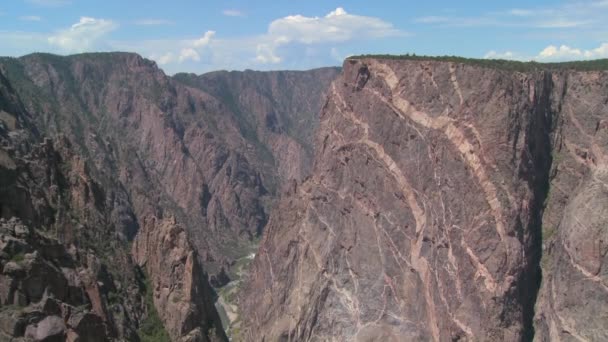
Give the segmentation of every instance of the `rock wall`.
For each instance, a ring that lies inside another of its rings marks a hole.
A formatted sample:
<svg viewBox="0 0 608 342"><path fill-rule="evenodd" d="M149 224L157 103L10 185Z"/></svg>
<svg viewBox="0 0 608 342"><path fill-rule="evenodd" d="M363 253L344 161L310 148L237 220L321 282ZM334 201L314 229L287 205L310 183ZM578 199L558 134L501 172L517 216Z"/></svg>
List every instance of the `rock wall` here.
<svg viewBox="0 0 608 342"><path fill-rule="evenodd" d="M342 76L332 84L329 98L321 114L312 176L292 189L272 214L242 298L247 340L373 340L396 341L427 340L528 340L542 336L538 327L549 322L546 315L559 318L556 308L571 315L549 328L549 340L566 331L563 324L585 324L590 338L604 336L606 317L588 320L592 308L602 311L605 298L598 266L604 257L601 244L585 253L579 244L580 258L589 262L583 268L568 270L572 280L559 279L562 291L582 292L570 288L577 277L589 280L579 286L601 298L591 307L578 297L536 309L539 319L534 325L534 309L543 273L542 289L555 282L556 273L540 267L542 257L562 265L564 247L542 256L544 222L558 221L566 205L563 195L556 195L556 151L572 144L562 137L576 127L562 120L567 113L590 126L600 127L607 112L605 100L605 72L544 71L520 72L450 62L371 59L349 59L344 64ZM605 236L606 230L597 223L579 226L581 232ZM605 148L598 143L593 147L597 154L579 152L597 161ZM573 245L571 229L560 228L558 235ZM570 178L568 190L580 186L582 180ZM602 222L601 204L597 203L597 222Z"/></svg>
<svg viewBox="0 0 608 342"><path fill-rule="evenodd" d="M298 136L312 136L316 113L321 105L321 98L336 70L289 73L231 73L229 79L236 85L245 80L248 98L263 98L258 107L252 108L257 102L244 100L235 106L229 95L166 76L153 62L134 54L122 53L93 53L64 57L45 54L35 54L17 58L0 58L0 121L3 147L0 151L1 215L8 220L16 216L29 229L47 234L67 249L74 248L99 259L99 267L107 267L112 274L126 277L120 290L89 294L86 301L68 304L80 308L90 305L111 308L116 300L127 300L128 314L106 308L105 338L133 339L145 319L154 316L143 298L148 290L144 283L149 282L152 288L152 301L172 340L204 341L225 339L213 302L216 296L207 281L207 271L215 278L227 271L261 233L279 186L290 177L302 177L308 164L309 141L297 141L280 128L292 121ZM127 317L125 332L110 322L116 316ZM203 84L223 84L227 74L219 73ZM300 87L300 93L284 92L286 85ZM74 275L76 281L95 283L95 275L85 281ZM68 334L69 324L66 317L62 334ZM281 89L269 97L266 88ZM275 82L287 74L288 84ZM38 305L36 300L18 305ZM260 123L259 131L248 129ZM132 291L127 293L122 290L130 286ZM203 75L193 79L208 79Z"/></svg>
<svg viewBox="0 0 608 342"><path fill-rule="evenodd" d="M535 341L597 341L608 339L608 279L606 270L608 249L608 225L606 187L606 154L608 150L608 74L604 72L572 72L554 76L553 83L561 85L555 95L556 100L555 126L552 144L553 165L550 172L551 182L543 218L542 288L536 307L535 325L536 329Z"/></svg>

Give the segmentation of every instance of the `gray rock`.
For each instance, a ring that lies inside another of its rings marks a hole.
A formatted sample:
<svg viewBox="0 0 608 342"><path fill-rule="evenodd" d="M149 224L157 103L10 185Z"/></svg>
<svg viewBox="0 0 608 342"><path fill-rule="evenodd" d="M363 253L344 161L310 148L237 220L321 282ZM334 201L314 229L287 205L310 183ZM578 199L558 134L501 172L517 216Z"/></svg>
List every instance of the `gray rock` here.
<svg viewBox="0 0 608 342"><path fill-rule="evenodd" d="M58 340L65 335L66 327L64 321L60 317L56 316L48 316L41 321L27 326L25 332L25 337L31 339L35 341L51 341L54 339Z"/></svg>

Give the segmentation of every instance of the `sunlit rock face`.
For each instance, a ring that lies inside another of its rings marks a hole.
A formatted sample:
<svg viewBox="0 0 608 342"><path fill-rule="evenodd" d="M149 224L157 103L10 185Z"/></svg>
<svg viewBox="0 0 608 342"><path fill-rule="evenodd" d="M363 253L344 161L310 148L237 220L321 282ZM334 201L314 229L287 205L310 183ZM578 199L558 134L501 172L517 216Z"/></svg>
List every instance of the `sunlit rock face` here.
<svg viewBox="0 0 608 342"><path fill-rule="evenodd" d="M601 170L606 147L603 121L608 113L607 73L543 70L520 72L442 61L363 59L346 60L341 77L332 83L316 137L313 176L291 188L271 216L242 297L245 336L249 341L300 340L410 341L415 340L521 340L576 336L592 339L606 336L605 280L601 266L607 252L601 238L606 236ZM541 257L560 265L555 272L544 267L541 286ZM583 195L587 186L598 192L593 201ZM584 214L588 223L569 228L577 223L573 216ZM584 304L583 293L592 294L594 305ZM550 251L542 256L543 234ZM546 229L557 230L556 238L547 237ZM540 286L543 302L535 305ZM594 206L582 211L582 202ZM565 304L563 291L572 298ZM592 240L582 239L592 233Z"/></svg>

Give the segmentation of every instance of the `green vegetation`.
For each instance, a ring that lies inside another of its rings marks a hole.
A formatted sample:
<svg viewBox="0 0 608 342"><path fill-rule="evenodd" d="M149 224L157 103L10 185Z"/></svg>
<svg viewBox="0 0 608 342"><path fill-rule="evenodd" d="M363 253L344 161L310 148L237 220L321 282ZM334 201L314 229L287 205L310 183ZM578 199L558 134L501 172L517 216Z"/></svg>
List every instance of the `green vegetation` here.
<svg viewBox="0 0 608 342"><path fill-rule="evenodd" d="M144 280L144 285L145 303L147 311L147 316L141 324L138 330L138 334L142 342L166 342L170 341L169 335L166 331L160 318L155 308L153 300L153 289L148 276Z"/></svg>
<svg viewBox="0 0 608 342"><path fill-rule="evenodd" d="M11 261L18 263L20 263L24 261L25 255L23 252L21 252L12 256Z"/></svg>
<svg viewBox="0 0 608 342"><path fill-rule="evenodd" d="M553 237L555 234L555 229L543 229L542 234L543 235L542 237L543 241L550 241Z"/></svg>
<svg viewBox="0 0 608 342"><path fill-rule="evenodd" d="M400 60L440 61L452 62L511 71L527 72L545 70L574 70L581 71L608 70L608 59L601 59L585 61L579 61L552 63L541 63L533 61L526 62L509 60L493 59L481 59L467 58L455 56L417 56L416 54L394 55L360 55L348 57L347 60L361 59L366 58Z"/></svg>
<svg viewBox="0 0 608 342"><path fill-rule="evenodd" d="M108 302L111 304L116 304L121 303L121 298L119 294L113 291L110 291L108 294Z"/></svg>

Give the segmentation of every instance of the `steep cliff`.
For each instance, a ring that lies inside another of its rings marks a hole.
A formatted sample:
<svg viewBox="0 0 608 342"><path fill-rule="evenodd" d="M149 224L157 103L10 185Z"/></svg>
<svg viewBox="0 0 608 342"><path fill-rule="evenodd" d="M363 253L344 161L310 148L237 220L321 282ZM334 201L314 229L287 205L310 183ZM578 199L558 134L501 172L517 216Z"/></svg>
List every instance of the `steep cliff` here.
<svg viewBox="0 0 608 342"><path fill-rule="evenodd" d="M64 57L42 54L0 59L0 118L3 148L0 152L2 192L0 210L7 223L4 240L18 239L25 248L7 250L2 266L13 258L30 260L28 254L39 253L41 260L69 273L68 280L85 290L97 283L103 283L98 293L89 293L78 301L51 295L61 303L97 315L106 334L98 338L144 338L146 334L166 334L155 327L162 321L171 340L225 340L213 302L216 295L207 282L207 271L217 287L227 282L226 273L238 259L248 253L265 223L279 183L306 173L311 142L297 140L263 116L276 116L278 124L296 127L293 136L311 136L323 94L337 70L290 73L217 73L204 85L225 84L224 76L237 84L246 79L248 97L263 99L260 104L247 100L235 107L231 95L207 92L203 86L190 85L167 76L152 62L132 53L98 53ZM8 271L3 279L3 305L16 305L15 312L40 305L40 297L30 298L18 279L31 277L27 273ZM5 334L24 337L27 324L48 325L44 313L15 331L10 326ZM46 244L63 248L68 265L44 254ZM54 331L58 335L71 336L69 316L62 312L64 328ZM289 85L302 90L298 95L282 90ZM28 236L16 232L15 225L27 227ZM290 83L276 83L285 74ZM122 285L109 286L107 278ZM266 123L258 130L250 130L259 123ZM269 96L271 88L283 91ZM40 287L57 286L42 281ZM191 76L204 81L206 76ZM99 275L101 269L109 275Z"/></svg>
<svg viewBox="0 0 608 342"><path fill-rule="evenodd" d="M143 219L142 213L159 213L160 206L150 201L134 198L111 169L99 170L84 151L68 137L71 132L56 135L43 133L45 128L33 119L41 113L35 109L48 104L37 99L33 94L12 86L2 71L0 101L0 140L1 144L0 185L0 266L0 317L2 339L91 341L132 340L154 336L138 329L147 324L165 324L172 339L176 341L225 340L218 316L213 307L213 298L210 289L204 294L206 281L196 258L196 251L182 237L177 244L173 232L151 227ZM129 245L135 237L138 253L144 234L156 234L158 243L146 245L145 253L150 260L132 257ZM177 289L187 294L174 302L178 307L167 307L162 304L166 290L173 292ZM182 258L166 258L167 250L173 255L186 255ZM162 321L152 321L158 308ZM151 293L152 303L147 303L144 299L146 293ZM195 293L199 296L193 301L188 293ZM162 333L162 326L155 329ZM105 157L111 160L112 153ZM167 273L166 268L175 270Z"/></svg>
<svg viewBox="0 0 608 342"><path fill-rule="evenodd" d="M307 71L283 71L261 72L253 71L235 72L218 71L198 76L191 74L178 74L173 77L176 81L211 94L222 101L235 114L241 131L254 155L252 163L260 173L264 186L268 191L267 202L273 202L279 193L293 184L308 175L311 169L314 146L313 137L318 125L318 114L324 102L329 85L338 75L340 68L324 68ZM213 285L226 285L218 291L220 297L218 302L225 326L235 340L239 340L238 334L240 323L238 304L238 293L240 289L242 276L247 273L247 267L256 248L256 243L238 248L240 255L236 255L238 259L225 268L228 272L221 272L211 278Z"/></svg>
<svg viewBox="0 0 608 342"><path fill-rule="evenodd" d="M608 189L607 185L608 119L608 72L571 72L555 75L556 93L561 94L554 117L555 124L552 155L553 163L550 173L551 182L543 218L543 281L536 309L536 341L599 341L608 339L608 244Z"/></svg>
<svg viewBox="0 0 608 342"><path fill-rule="evenodd" d="M26 108L33 118L40 131L49 136L64 134L77 146L78 152L90 159L95 173L112 175L125 187L135 207L136 215L142 221L145 216L163 216L162 210L172 212L189 231L190 237L205 261L219 260L227 254L227 245L247 241L260 230L266 220L263 200L266 192L259 173L249 161L252 157L247 155L247 142L240 133L236 119L222 102L203 92L183 86L171 80L152 62L133 54L112 53L108 54L88 54L65 57L38 54L4 61L3 65L10 80L24 100ZM150 210L149 203L161 209Z"/></svg>
<svg viewBox="0 0 608 342"><path fill-rule="evenodd" d="M272 170L262 170L268 174L266 178L278 178L273 182L280 189L292 180L300 180L310 172L314 145L313 141L318 123L318 113L324 101L328 86L339 74L340 68L323 68L307 71L281 71L261 72L248 70L243 72L234 71L230 72L223 71L213 72L197 76L190 74L177 74L174 79L212 94L226 103L239 118L241 127L253 140L261 145L274 161Z"/></svg>
<svg viewBox="0 0 608 342"><path fill-rule="evenodd" d="M302 340L410 341L415 340L521 340L578 337L592 340L606 336L606 279L601 267L606 255L602 171L604 119L608 113L606 72L568 70L537 65L520 71L496 67L436 60L397 60L377 58L355 58L345 61L342 76L333 83L319 125L312 176L292 189L272 214L241 299L247 341ZM534 310L543 273L541 304ZM542 256L542 242L550 242L549 252ZM570 154L567 158L556 157L557 152ZM580 223L581 214L590 223ZM556 232L553 239L546 232Z"/></svg>

